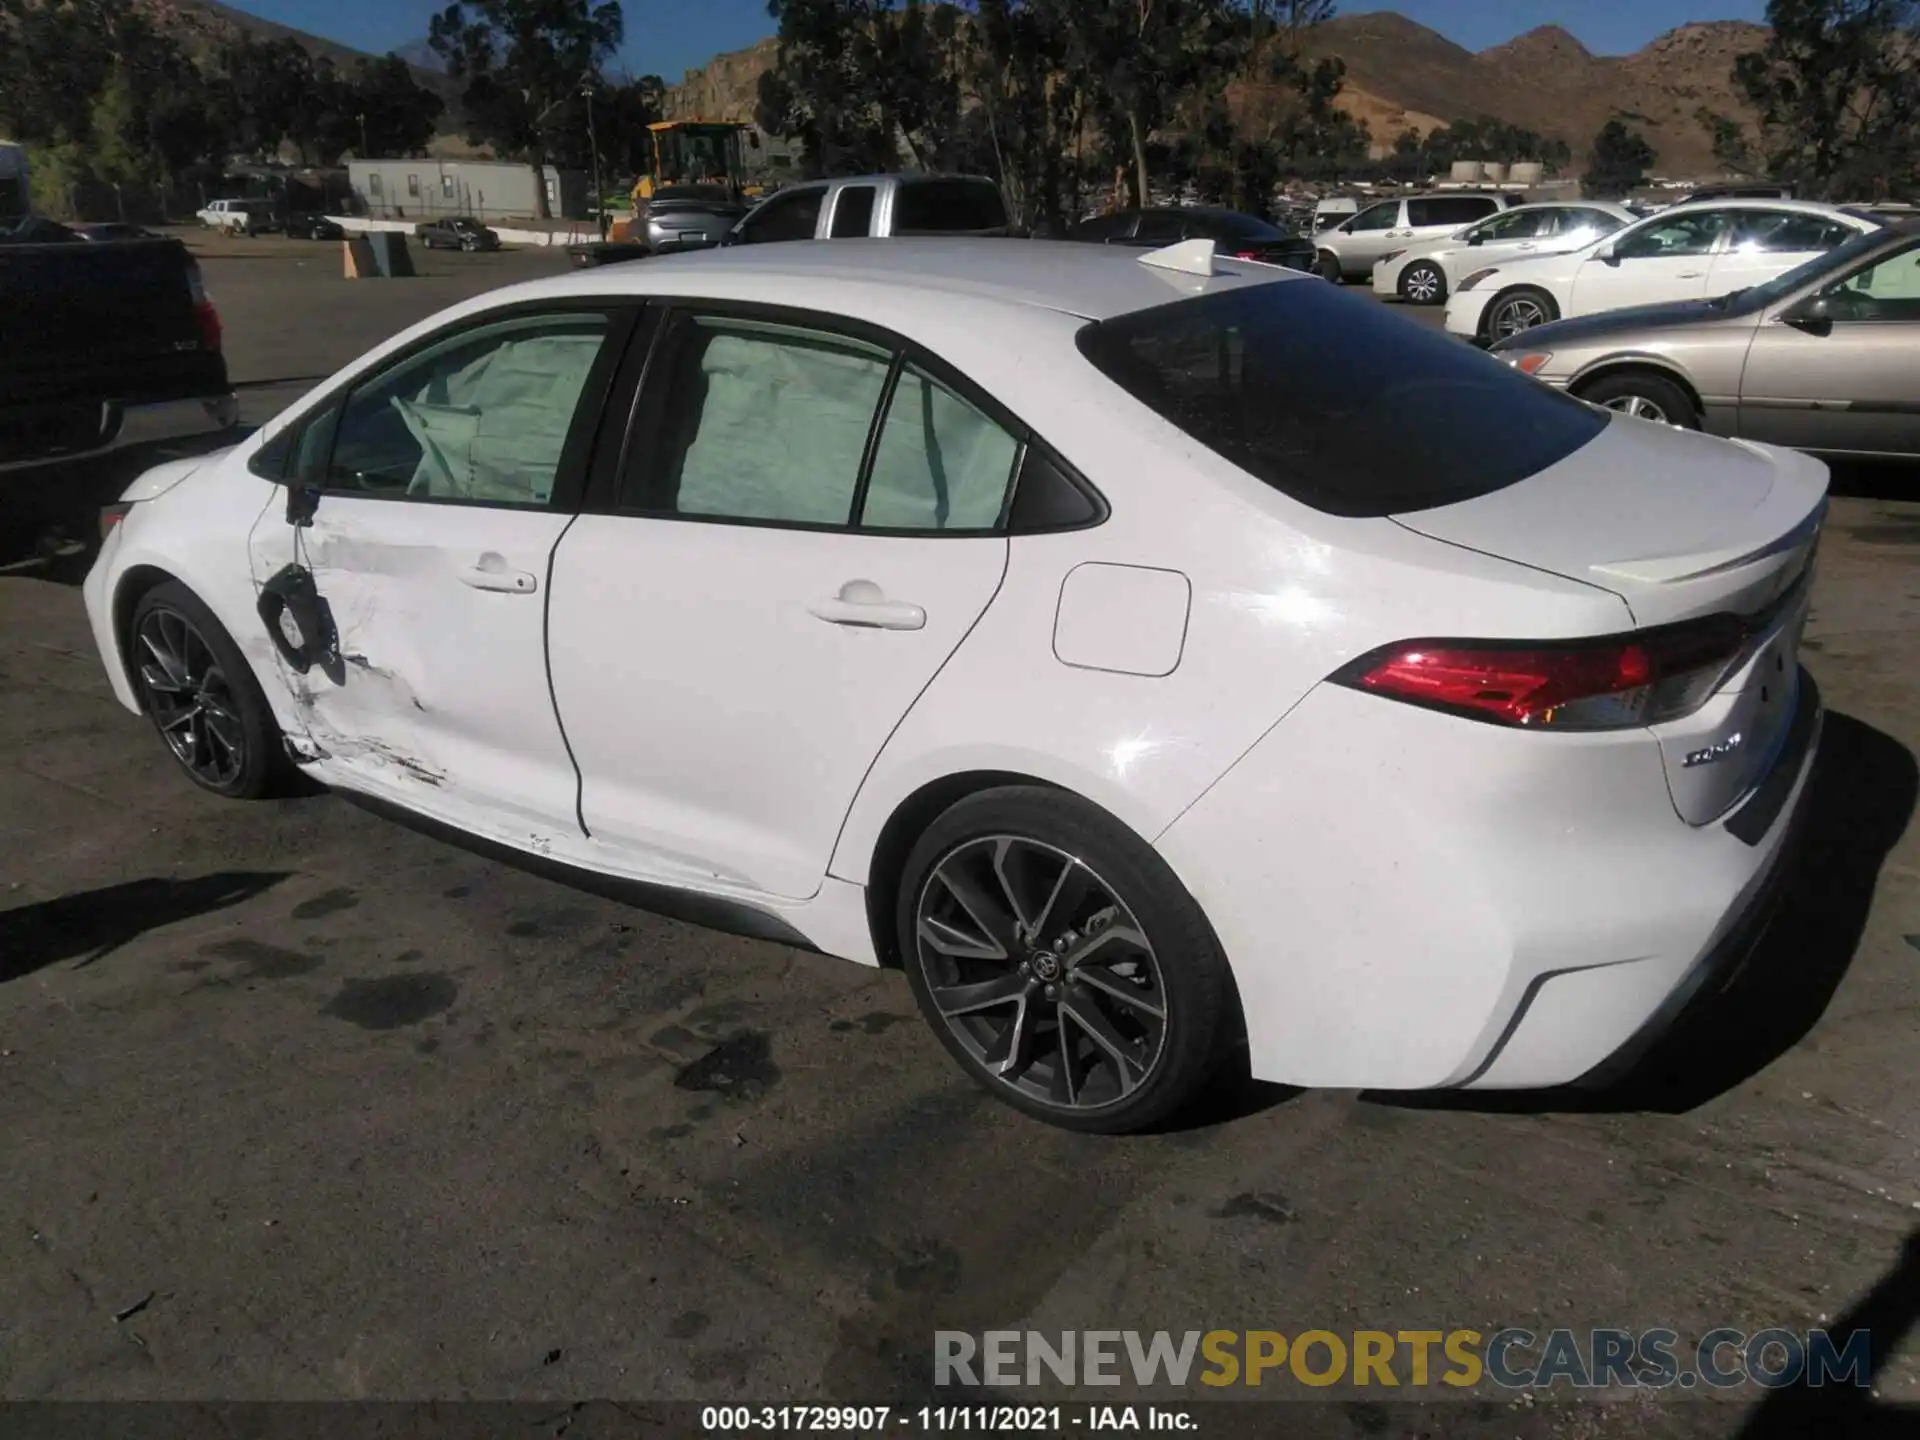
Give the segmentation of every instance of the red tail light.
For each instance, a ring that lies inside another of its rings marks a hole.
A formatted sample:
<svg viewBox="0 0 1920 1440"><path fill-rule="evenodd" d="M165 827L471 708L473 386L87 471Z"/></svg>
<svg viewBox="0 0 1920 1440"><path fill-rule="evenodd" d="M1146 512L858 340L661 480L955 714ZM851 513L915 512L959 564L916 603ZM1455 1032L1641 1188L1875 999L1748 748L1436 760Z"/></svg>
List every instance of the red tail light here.
<svg viewBox="0 0 1920 1440"><path fill-rule="evenodd" d="M221 349L223 332L221 323L216 309L209 301L196 306L196 314L203 349L218 353Z"/></svg>
<svg viewBox="0 0 1920 1440"><path fill-rule="evenodd" d="M1332 677L1336 682L1418 705L1493 723L1537 729L1596 730L1644 727L1689 714L1704 704L1746 652L1753 628L1738 617L1727 615L1619 636L1567 642L1511 642L1440 639L1398 643L1360 658Z"/></svg>
<svg viewBox="0 0 1920 1440"><path fill-rule="evenodd" d="M187 277L191 302L194 307L202 348L217 353L222 349L222 327L217 311L206 295L197 263L189 262Z"/></svg>
<svg viewBox="0 0 1920 1440"><path fill-rule="evenodd" d="M1258 261L1260 258L1259 252L1252 250L1240 250L1235 252L1235 258L1248 261Z"/></svg>
<svg viewBox="0 0 1920 1440"><path fill-rule="evenodd" d="M100 538L104 542L116 526L124 519L131 509L131 503L116 503L101 507L99 514L99 526Z"/></svg>

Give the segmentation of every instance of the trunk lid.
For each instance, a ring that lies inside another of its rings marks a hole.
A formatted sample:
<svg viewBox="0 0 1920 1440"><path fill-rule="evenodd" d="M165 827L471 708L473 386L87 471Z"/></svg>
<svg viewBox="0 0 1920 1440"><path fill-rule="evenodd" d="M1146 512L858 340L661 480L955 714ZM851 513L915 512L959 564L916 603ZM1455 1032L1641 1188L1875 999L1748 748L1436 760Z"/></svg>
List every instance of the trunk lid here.
<svg viewBox="0 0 1920 1440"><path fill-rule="evenodd" d="M1797 453L1618 417L1590 444L1548 469L1508 488L1458 504L1393 517L1398 524L1431 538L1595 585L1620 595L1642 629L1732 612L1750 622L1750 641L1715 693L1697 712L1656 728L1676 809L1689 824L1704 825L1726 813L1759 784L1777 759L1794 716L1799 684L1798 653L1829 480L1824 464Z"/></svg>
<svg viewBox="0 0 1920 1440"><path fill-rule="evenodd" d="M1429 537L1612 590L1626 601L1638 626L1649 627L1727 611L1748 615L1763 608L1790 587L1809 557L1823 512L1828 479L1825 465L1798 453L1700 434L1624 417L1617 417L1588 445L1522 482L1465 502L1392 517L1401 525Z"/></svg>

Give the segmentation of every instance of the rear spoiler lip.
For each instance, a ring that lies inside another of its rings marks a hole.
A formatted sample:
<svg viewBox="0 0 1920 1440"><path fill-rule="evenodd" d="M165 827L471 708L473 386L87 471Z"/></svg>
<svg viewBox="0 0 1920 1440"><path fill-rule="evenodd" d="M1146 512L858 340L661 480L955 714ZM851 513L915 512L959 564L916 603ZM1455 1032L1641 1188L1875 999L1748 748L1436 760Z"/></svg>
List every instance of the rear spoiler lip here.
<svg viewBox="0 0 1920 1440"><path fill-rule="evenodd" d="M1824 523L1829 503L1825 493L1797 525L1757 547L1738 546L1723 550L1610 562L1591 567L1591 573L1597 577L1649 584L1677 583L1735 571L1808 544L1816 537Z"/></svg>

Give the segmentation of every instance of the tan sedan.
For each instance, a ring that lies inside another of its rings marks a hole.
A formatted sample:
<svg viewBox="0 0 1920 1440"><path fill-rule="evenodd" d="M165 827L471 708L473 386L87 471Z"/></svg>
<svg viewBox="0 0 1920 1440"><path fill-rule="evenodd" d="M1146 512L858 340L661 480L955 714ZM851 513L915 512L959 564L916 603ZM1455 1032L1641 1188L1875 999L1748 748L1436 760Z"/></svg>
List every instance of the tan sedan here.
<svg viewBox="0 0 1920 1440"><path fill-rule="evenodd" d="M1625 309L1538 326L1496 344L1492 353L1537 378L1598 405L1647 420L1827 453L1920 457L1920 228L1908 227L1871 232L1766 283L1714 299Z"/></svg>

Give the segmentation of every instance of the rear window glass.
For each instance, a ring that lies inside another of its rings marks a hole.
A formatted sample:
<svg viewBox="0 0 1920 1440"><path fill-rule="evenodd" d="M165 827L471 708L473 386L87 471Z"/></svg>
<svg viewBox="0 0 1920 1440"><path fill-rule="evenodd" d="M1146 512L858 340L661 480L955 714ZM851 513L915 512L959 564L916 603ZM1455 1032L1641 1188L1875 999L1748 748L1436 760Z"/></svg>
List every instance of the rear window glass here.
<svg viewBox="0 0 1920 1440"><path fill-rule="evenodd" d="M1252 216L1231 212L1200 212L1197 218L1199 222L1196 233L1207 234L1233 239L1267 241L1289 238L1287 232L1272 224Z"/></svg>
<svg viewBox="0 0 1920 1440"><path fill-rule="evenodd" d="M1344 516L1379 516L1434 508L1495 492L1553 465L1590 441L1607 424L1607 415L1521 374L1489 355L1321 283L1277 282L1159 306L1090 325L1079 332L1078 346L1090 362L1141 402L1196 440L1287 496L1321 511Z"/></svg>
<svg viewBox="0 0 1920 1440"><path fill-rule="evenodd" d="M973 232L1002 228L1009 222L998 188L990 182L955 179L907 181L900 186L895 203L894 229L896 234Z"/></svg>

